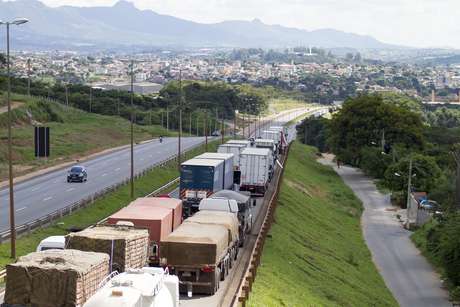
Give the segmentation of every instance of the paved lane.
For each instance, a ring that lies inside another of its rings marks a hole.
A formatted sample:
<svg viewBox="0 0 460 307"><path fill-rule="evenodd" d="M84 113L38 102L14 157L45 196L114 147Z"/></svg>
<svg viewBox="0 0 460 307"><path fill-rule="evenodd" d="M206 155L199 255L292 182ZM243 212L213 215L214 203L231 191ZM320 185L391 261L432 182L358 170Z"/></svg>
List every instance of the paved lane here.
<svg viewBox="0 0 460 307"><path fill-rule="evenodd" d="M67 169L58 170L15 185L16 224L20 225L38 218L64 207L120 182L129 177L130 171L130 147L92 159L82 163L88 170L88 181L84 183L66 183ZM177 151L177 138L165 138L162 144L157 140L135 146L135 174L149 167L174 155ZM9 225L9 197L7 187L0 191L0 231L8 230ZM204 137L189 137L182 139L182 149L186 150L203 141Z"/></svg>
<svg viewBox="0 0 460 307"><path fill-rule="evenodd" d="M385 210L392 207L390 202L389 195L383 195L376 188L373 180L362 174L359 170L345 166L337 169L329 159L321 161L331 165L347 184L363 202L365 209L362 219L364 237L371 252L375 263L386 283L401 307L442 307L453 306L448 300L448 293L442 287L439 277L410 239L411 232L404 229L394 216L393 212Z"/></svg>

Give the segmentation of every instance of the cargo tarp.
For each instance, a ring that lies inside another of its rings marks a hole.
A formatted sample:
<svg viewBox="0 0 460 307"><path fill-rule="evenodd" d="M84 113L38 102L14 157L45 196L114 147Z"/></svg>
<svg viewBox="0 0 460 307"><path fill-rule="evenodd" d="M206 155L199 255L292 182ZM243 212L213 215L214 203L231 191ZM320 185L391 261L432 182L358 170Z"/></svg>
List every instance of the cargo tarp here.
<svg viewBox="0 0 460 307"><path fill-rule="evenodd" d="M228 231L226 227L220 225L189 223L185 223L180 226L163 241L160 243L160 258L166 258L167 265L192 265L196 266L203 265L213 265L219 263L222 258L227 254L228 243Z"/></svg>
<svg viewBox="0 0 460 307"><path fill-rule="evenodd" d="M86 251L100 252L108 254L111 258L112 270L116 270L122 272L129 268L141 268L146 265L148 256L149 238L149 233L147 229L136 229L131 227L121 226L96 226L76 233L72 233L66 236L66 247L79 250Z"/></svg>
<svg viewBox="0 0 460 307"><path fill-rule="evenodd" d="M20 257L16 263L7 265L7 271L5 299L5 303L11 305L38 306L42 307L61 306L69 307L72 306L80 306L96 292L99 284L109 273L109 259L108 255L101 253L84 252L76 250L46 250L48 251L36 252Z"/></svg>
<svg viewBox="0 0 460 307"><path fill-rule="evenodd" d="M235 213L216 211L208 211L204 210L198 212L194 215L185 220L184 223L214 224L219 225L225 226L228 230L229 234L229 240L228 244L230 245L238 240L239 234L239 222L236 214Z"/></svg>

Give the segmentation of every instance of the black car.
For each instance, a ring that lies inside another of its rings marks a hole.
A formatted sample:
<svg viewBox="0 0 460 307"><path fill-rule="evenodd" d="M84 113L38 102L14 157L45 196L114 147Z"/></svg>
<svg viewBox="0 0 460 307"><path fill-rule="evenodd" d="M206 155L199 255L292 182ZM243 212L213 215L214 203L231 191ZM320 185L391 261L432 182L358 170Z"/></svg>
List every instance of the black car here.
<svg viewBox="0 0 460 307"><path fill-rule="evenodd" d="M82 166L73 166L69 171L67 177L67 182L83 182L87 181L87 173L86 169Z"/></svg>

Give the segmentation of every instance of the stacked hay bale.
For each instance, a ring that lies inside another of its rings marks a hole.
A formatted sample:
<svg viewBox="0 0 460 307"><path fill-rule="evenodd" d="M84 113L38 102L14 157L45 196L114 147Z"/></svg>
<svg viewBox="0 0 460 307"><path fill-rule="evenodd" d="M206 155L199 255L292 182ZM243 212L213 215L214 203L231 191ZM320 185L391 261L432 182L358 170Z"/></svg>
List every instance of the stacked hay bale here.
<svg viewBox="0 0 460 307"><path fill-rule="evenodd" d="M83 251L101 252L109 255L112 271L124 272L128 268L142 268L147 264L149 240L149 233L147 229L140 229L128 226L122 226L118 225L110 226L106 225L92 227L76 233L72 233L66 236L66 244L67 248L76 249Z"/></svg>
<svg viewBox="0 0 460 307"><path fill-rule="evenodd" d="M47 250L49 251L36 252L20 257L16 263L7 265L6 291L4 300L6 305L39 306L81 306L96 292L100 283L109 273L109 259L108 255L102 253L84 252L76 250Z"/></svg>

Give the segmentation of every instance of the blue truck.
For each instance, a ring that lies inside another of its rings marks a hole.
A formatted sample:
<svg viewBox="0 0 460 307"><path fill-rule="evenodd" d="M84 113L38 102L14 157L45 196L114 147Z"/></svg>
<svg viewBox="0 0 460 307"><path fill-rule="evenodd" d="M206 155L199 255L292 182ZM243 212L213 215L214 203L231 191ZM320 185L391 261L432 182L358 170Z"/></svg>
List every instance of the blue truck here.
<svg viewBox="0 0 460 307"><path fill-rule="evenodd" d="M196 158L183 162L181 165L180 180L180 199L183 200L183 211L184 217L191 216L194 212L198 211L199 204L202 199L210 197L214 193L224 189L224 160L206 159L201 159Z"/></svg>
<svg viewBox="0 0 460 307"><path fill-rule="evenodd" d="M233 190L234 182L234 154L232 153L218 153L206 152L194 158L199 159L205 159L220 160L224 161L223 185L223 189L226 189Z"/></svg>

